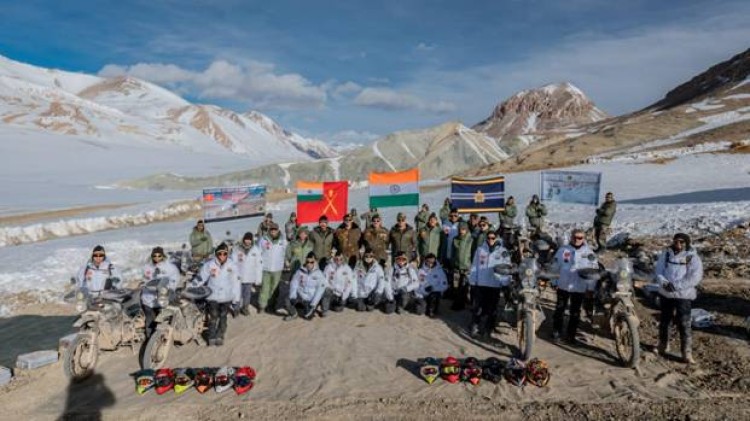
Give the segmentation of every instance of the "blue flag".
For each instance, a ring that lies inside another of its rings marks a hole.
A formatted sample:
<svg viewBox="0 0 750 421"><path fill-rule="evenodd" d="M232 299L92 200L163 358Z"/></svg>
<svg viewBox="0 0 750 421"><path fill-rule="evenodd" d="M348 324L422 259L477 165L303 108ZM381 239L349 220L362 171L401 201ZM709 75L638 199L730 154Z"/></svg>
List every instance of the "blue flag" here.
<svg viewBox="0 0 750 421"><path fill-rule="evenodd" d="M479 213L488 212L496 212L504 209L505 194L504 193L504 176L495 177L480 179L471 179L451 178L451 194L452 206L458 209L459 213L464 213L475 212Z"/></svg>

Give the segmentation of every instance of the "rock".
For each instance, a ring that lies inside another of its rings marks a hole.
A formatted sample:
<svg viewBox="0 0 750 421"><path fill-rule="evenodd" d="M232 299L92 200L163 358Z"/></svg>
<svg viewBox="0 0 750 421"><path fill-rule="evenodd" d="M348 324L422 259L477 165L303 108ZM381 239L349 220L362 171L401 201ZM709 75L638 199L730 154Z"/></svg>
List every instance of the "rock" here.
<svg viewBox="0 0 750 421"><path fill-rule="evenodd" d="M7 384L11 381L12 377L12 373L10 369L2 366L0 366L0 386L6 385Z"/></svg>
<svg viewBox="0 0 750 421"><path fill-rule="evenodd" d="M52 364L58 361L58 352L55 350L45 350L43 351L39 351L18 355L16 362L16 367L25 370L34 369Z"/></svg>

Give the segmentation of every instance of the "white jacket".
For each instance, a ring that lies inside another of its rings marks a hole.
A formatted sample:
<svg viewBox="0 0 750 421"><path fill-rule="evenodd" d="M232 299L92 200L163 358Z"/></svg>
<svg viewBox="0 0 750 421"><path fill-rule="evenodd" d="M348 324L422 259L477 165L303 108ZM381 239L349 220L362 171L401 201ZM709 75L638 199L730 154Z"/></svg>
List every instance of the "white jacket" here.
<svg viewBox="0 0 750 421"><path fill-rule="evenodd" d="M115 278L120 281L122 280L120 271L112 264L110 260L106 259L97 267L91 259L80 269L76 277L76 281L77 288L87 292L96 294L100 292L104 289L107 278Z"/></svg>
<svg viewBox="0 0 750 421"><path fill-rule="evenodd" d="M391 285L394 293L400 291L411 292L417 290L419 286L419 278L416 270L413 265L407 264L402 267L397 264L393 266L391 276Z"/></svg>
<svg viewBox="0 0 750 421"><path fill-rule="evenodd" d="M316 265L312 271L308 271L306 267L302 266L293 276L290 283L289 300L299 300L310 303L313 307L318 305L326 289L326 282L325 277Z"/></svg>
<svg viewBox="0 0 750 421"><path fill-rule="evenodd" d="M571 245L564 245L555 253L555 265L559 271L559 279L557 285L558 288L570 292L581 293L594 290L597 282L583 279L575 272L579 269L590 268L598 268L598 260L596 254L590 249L588 245L584 242L580 248L576 249Z"/></svg>
<svg viewBox="0 0 750 421"><path fill-rule="evenodd" d="M163 260L157 264L155 264L151 261L144 266L143 273L143 278L146 283L155 279L162 278L167 278L168 280L167 288L174 292L180 279L180 273L176 266L167 260ZM157 301L158 292L143 288L141 294L141 301L143 305L152 308L159 308Z"/></svg>
<svg viewBox="0 0 750 421"><path fill-rule="evenodd" d="M473 286L478 286L498 288L508 286L511 281L511 276L507 275L502 275L495 273L494 268L498 265L511 263L510 255L504 247L498 243L491 252L488 243L484 242L475 252L472 263L469 275L469 283Z"/></svg>
<svg viewBox="0 0 750 421"><path fill-rule="evenodd" d="M423 264L418 273L418 277L420 282L419 287L416 291L417 297L424 298L432 292L436 292L441 293L447 290L448 286L447 280L447 276L440 264L436 262L435 266L429 268ZM426 290L427 287L431 287L431 292Z"/></svg>
<svg viewBox="0 0 750 421"><path fill-rule="evenodd" d="M235 263L229 257L222 266L216 257L213 257L202 266L199 276L195 278L194 283L197 286L207 285L213 291L206 300L221 303L231 303L236 304L240 302L241 297L241 293L239 271Z"/></svg>
<svg viewBox="0 0 750 421"><path fill-rule="evenodd" d="M255 244L248 249L245 249L243 244L241 243L233 248L232 257L239 270L241 283L246 284L260 285L262 282L263 262L262 255L260 248Z"/></svg>
<svg viewBox="0 0 750 421"><path fill-rule="evenodd" d="M276 242L272 241L269 237L263 235L258 244L261 250L263 271L274 272L280 272L284 270L285 255L287 244L286 240L281 235Z"/></svg>
<svg viewBox="0 0 750 421"><path fill-rule="evenodd" d="M703 278L703 272L702 261L694 249L684 250L676 255L670 246L663 252L657 260L655 273L657 281L660 287L659 293L666 298L695 300L697 296L696 288ZM663 288L670 282L671 282L675 289L672 293Z"/></svg>
<svg viewBox="0 0 750 421"><path fill-rule="evenodd" d="M335 296L340 297L345 301L350 297L357 297L357 279L353 270L346 264L338 265L334 262L330 262L325 268L324 273L326 279L327 287Z"/></svg>
<svg viewBox="0 0 750 421"><path fill-rule="evenodd" d="M377 294L383 294L386 284L385 276L382 267L377 262L373 262L372 266L368 270L362 265L358 266L356 270L357 282L357 298L368 298L373 291Z"/></svg>

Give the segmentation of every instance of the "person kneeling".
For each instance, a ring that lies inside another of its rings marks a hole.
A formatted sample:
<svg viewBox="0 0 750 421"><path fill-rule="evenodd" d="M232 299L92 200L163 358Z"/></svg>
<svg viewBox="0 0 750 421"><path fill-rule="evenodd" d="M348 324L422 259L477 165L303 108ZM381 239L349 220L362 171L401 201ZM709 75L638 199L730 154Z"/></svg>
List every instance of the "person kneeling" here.
<svg viewBox="0 0 750 421"><path fill-rule="evenodd" d="M324 274L327 282L326 289L321 304L323 313L330 309L336 312L341 312L347 304L349 299L357 297L357 285L355 273L352 269L344 260L343 252L337 250L332 261L325 267Z"/></svg>
<svg viewBox="0 0 750 421"><path fill-rule="evenodd" d="M240 279L239 271L234 261L228 258L228 246L224 242L215 249L215 257L204 264L198 276L194 281L194 286L208 286L211 290L211 294L207 297L208 309L208 346L222 346L227 326L227 314L231 306L238 306L241 300Z"/></svg>
<svg viewBox="0 0 750 421"><path fill-rule="evenodd" d="M416 292L417 297L425 301L426 313L428 317L434 317L438 314L439 304L443 292L447 290L448 286L446 273L437 261L435 254L430 253L425 256L423 264L419 271L418 276L420 284Z"/></svg>
<svg viewBox="0 0 750 421"><path fill-rule="evenodd" d="M417 296L416 291L420 285L418 276L414 266L410 265L404 252L398 252L395 257L395 264L392 269L391 284L393 291L393 299L395 302L395 310L399 315L403 309L412 308L416 314L423 315L426 309L426 303L423 297Z"/></svg>
<svg viewBox="0 0 750 421"><path fill-rule="evenodd" d="M299 317L297 308L301 307L303 311L303 318L310 320L314 315L315 310L322 298L325 291L326 284L324 275L317 266L317 261L315 253L311 252L306 256L304 265L294 274L290 283L288 315L284 317L285 322ZM325 315L324 311L321 316Z"/></svg>
<svg viewBox="0 0 750 421"><path fill-rule="evenodd" d="M375 259L374 253L371 249L367 248L364 253L362 265L358 266L356 271L357 283L356 289L357 293L355 303L357 311L371 311L377 307L382 300L386 284L384 272L382 268Z"/></svg>

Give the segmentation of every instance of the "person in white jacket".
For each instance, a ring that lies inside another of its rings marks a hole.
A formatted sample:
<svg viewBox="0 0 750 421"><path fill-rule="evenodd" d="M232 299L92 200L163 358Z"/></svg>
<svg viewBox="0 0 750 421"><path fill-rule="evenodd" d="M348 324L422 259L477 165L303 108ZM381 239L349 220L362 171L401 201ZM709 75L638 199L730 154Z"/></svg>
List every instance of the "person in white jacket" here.
<svg viewBox="0 0 750 421"><path fill-rule="evenodd" d="M199 274L194 280L194 286L208 286L212 292L207 298L209 320L208 325L208 346L222 346L227 326L227 313L232 305L238 305L241 299L239 271L236 265L228 256L228 246L222 242L215 250L215 256L203 265Z"/></svg>
<svg viewBox="0 0 750 421"><path fill-rule="evenodd" d="M416 291L419 287L419 279L417 271L413 265L409 264L406 252L400 251L395 254L394 264L391 270L391 278L392 300L395 301L395 312L400 314L402 310L413 308L414 312L420 315L424 315L426 304L424 299L416 296Z"/></svg>
<svg viewBox="0 0 750 421"><path fill-rule="evenodd" d="M492 231L487 233L485 242L475 250L469 275L469 282L471 286L472 306L472 318L470 328L471 335L476 336L480 334L486 337L490 336L496 325L496 317L501 288L509 287L511 276L497 274L494 270L497 265L504 264L511 264L510 253L501 245L496 232ZM484 326L479 326L484 318Z"/></svg>
<svg viewBox="0 0 750 421"><path fill-rule="evenodd" d="M351 267L345 261L342 251L337 250L331 262L325 267L324 274L326 281L326 291L321 303L322 310L324 313L330 309L336 312L341 312L346 307L350 299L357 298L357 281L355 273Z"/></svg>
<svg viewBox="0 0 750 421"><path fill-rule="evenodd" d="M292 320L298 317L297 306L303 307L303 318L310 320L314 315L316 309L322 298L326 288L326 281L324 276L317 265L317 260L314 253L310 252L306 257L303 265L296 271L291 280L290 284L288 306L288 315L284 317L284 321ZM323 318L325 313L320 313Z"/></svg>
<svg viewBox="0 0 750 421"><path fill-rule="evenodd" d="M553 340L561 340L565 310L570 302L568 326L565 339L572 344L577 344L576 335L579 322L581 308L586 294L592 294L596 286L596 281L592 281L581 278L577 272L579 269L592 268L598 268L598 261L597 256L586 243L584 230L574 229L571 233L571 243L563 246L556 252L553 264L559 271L559 278L557 284L557 300L553 320Z"/></svg>
<svg viewBox="0 0 750 421"><path fill-rule="evenodd" d="M375 255L372 249L367 248L364 253L362 263L357 265L356 269L357 283L356 311L373 311L382 301L386 286L385 275L382 268L375 258Z"/></svg>
<svg viewBox="0 0 750 421"><path fill-rule="evenodd" d="M253 288L262 284L263 264L262 254L260 249L254 242L254 235L250 232L246 232L243 237L242 241L233 249L231 257L237 266L239 271L241 284L241 307L240 312L247 317L250 313L250 307L253 290Z"/></svg>
<svg viewBox="0 0 750 421"><path fill-rule="evenodd" d="M158 279L162 279L166 280L166 286L171 293L174 293L178 285L180 278L180 273L178 268L165 258L163 247L156 247L152 249L149 262L143 267L143 278L145 283ZM143 288L141 292L141 301L142 307L145 317L145 321L147 336L151 336L154 328L154 321L159 312L160 307L157 301L158 296L158 292L151 288Z"/></svg>
<svg viewBox="0 0 750 421"><path fill-rule="evenodd" d="M261 289L258 301L258 313L265 311L270 303L274 310L281 308L278 306L285 300L278 300L278 289L285 263L287 241L280 235L279 226L271 221L268 226L268 234L263 236L259 241L259 246L261 250L263 271Z"/></svg>
<svg viewBox="0 0 750 421"><path fill-rule="evenodd" d="M659 292L661 296L661 311L659 329L659 342L657 348L659 354L664 355L668 352L669 330L670 325L673 320L678 327L680 335L682 356L684 363L695 364L692 354L691 305L697 296L696 288L702 280L703 276L702 262L695 249L691 247L689 235L682 233L674 234L672 245L663 251L657 261L655 270L656 280L660 287Z"/></svg>
<svg viewBox="0 0 750 421"><path fill-rule="evenodd" d="M87 296L98 296L102 290L116 288L121 282L121 274L119 270L111 261L107 259L105 249L100 245L96 245L92 252L91 258L79 271L76 277L76 287Z"/></svg>
<svg viewBox="0 0 750 421"><path fill-rule="evenodd" d="M416 297L425 301L425 312L428 317L436 317L439 311L439 305L442 294L448 289L447 276L441 265L437 261L437 259L434 253L428 253L424 258L423 264L418 273L419 282L419 286L416 292Z"/></svg>

